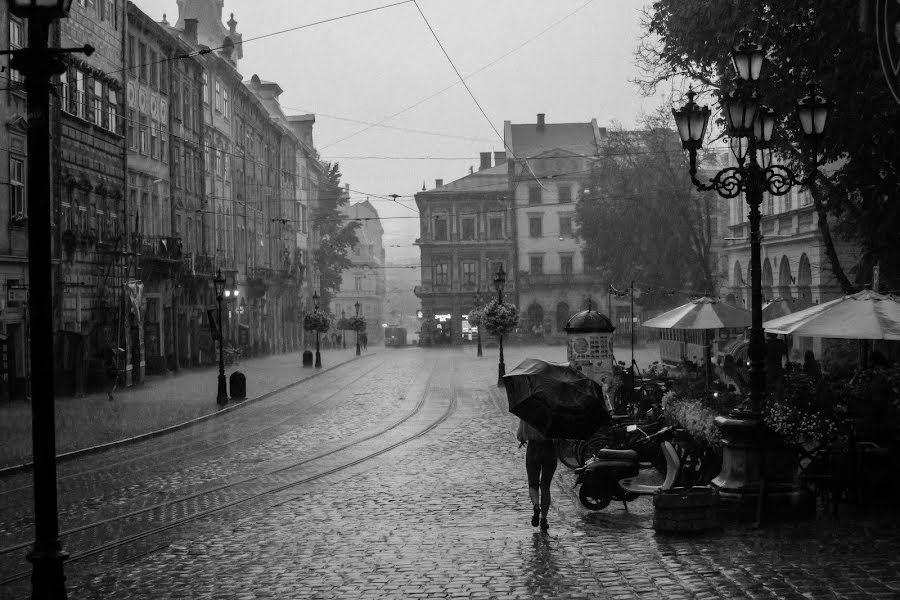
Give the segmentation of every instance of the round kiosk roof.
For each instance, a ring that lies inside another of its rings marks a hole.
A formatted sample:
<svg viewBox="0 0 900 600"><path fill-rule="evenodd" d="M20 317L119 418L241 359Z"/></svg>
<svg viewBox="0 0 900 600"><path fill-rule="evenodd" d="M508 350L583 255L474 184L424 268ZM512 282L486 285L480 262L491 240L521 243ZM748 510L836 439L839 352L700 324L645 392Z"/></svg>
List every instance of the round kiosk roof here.
<svg viewBox="0 0 900 600"><path fill-rule="evenodd" d="M586 310L577 313L570 318L567 323L565 329L566 333L610 333L614 332L615 328L608 317L596 311L590 310Z"/></svg>

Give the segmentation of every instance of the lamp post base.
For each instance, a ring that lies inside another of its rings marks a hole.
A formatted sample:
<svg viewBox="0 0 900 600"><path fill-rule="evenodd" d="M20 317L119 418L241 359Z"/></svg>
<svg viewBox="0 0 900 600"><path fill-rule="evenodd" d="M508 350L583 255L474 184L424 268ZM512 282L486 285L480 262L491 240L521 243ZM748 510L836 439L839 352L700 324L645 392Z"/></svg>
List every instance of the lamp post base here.
<svg viewBox="0 0 900 600"><path fill-rule="evenodd" d="M778 438L760 430L761 425L758 414L753 413L739 413L728 417L718 416L715 421L722 433L724 447L721 473L710 482L720 493L720 511L724 517L739 521L779 520L813 517L815 513L814 499L808 491L795 484L795 462L792 450L783 444ZM762 516L758 513L760 492L764 495ZM762 478L764 465L766 472L765 483Z"/></svg>
<svg viewBox="0 0 900 600"><path fill-rule="evenodd" d="M217 396L217 404L223 405L227 403L229 399L228 397L226 379L224 374L220 373L218 377Z"/></svg>
<svg viewBox="0 0 900 600"><path fill-rule="evenodd" d="M44 598L63 599L67 598L67 592L65 584L65 578L63 563L69 557L68 553L60 549L50 550L38 550L34 549L27 554L26 559L34 565L31 578L32 584L32 598ZM57 540L56 545L60 545Z"/></svg>

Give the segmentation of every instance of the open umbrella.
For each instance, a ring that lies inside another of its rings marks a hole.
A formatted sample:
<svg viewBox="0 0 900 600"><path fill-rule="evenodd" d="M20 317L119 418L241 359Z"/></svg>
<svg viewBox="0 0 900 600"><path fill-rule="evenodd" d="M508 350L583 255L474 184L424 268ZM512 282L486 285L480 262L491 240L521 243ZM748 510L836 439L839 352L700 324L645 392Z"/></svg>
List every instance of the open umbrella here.
<svg viewBox="0 0 900 600"><path fill-rule="evenodd" d="M716 329L749 327L751 323L751 313L744 309L706 297L702 297L691 301L683 305L643 322L642 325L653 328L668 329Z"/></svg>
<svg viewBox="0 0 900 600"><path fill-rule="evenodd" d="M880 294L871 290L865 290L860 292L805 309L764 323L765 332L785 335L790 334L801 336L869 340L900 340L900 301L896 296Z"/></svg>
<svg viewBox="0 0 900 600"><path fill-rule="evenodd" d="M762 310L762 317L764 322L792 314L792 309L791 302L786 299L781 298L777 298L763 305Z"/></svg>
<svg viewBox="0 0 900 600"><path fill-rule="evenodd" d="M611 419L606 409L600 385L582 373L566 365L558 365L535 359L527 359L503 377L510 412L516 415L548 438L569 439L588 439L600 427L611 424Z"/></svg>

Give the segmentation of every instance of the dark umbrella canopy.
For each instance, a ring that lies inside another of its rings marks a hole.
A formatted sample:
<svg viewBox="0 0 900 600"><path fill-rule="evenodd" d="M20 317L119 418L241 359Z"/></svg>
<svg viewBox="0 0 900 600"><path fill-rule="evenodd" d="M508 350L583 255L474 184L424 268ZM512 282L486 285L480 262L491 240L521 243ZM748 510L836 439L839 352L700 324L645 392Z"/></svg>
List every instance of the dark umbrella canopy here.
<svg viewBox="0 0 900 600"><path fill-rule="evenodd" d="M600 427L612 423L604 404L602 387L584 374L566 365L558 365L535 359L527 359L503 377L508 400L509 410L548 438L569 439L587 439Z"/></svg>

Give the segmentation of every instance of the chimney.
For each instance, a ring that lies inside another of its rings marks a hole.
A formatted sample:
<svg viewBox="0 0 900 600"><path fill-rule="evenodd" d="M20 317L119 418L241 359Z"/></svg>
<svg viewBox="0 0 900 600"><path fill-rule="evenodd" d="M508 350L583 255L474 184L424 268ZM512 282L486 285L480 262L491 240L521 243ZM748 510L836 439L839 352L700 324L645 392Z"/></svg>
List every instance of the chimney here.
<svg viewBox="0 0 900 600"><path fill-rule="evenodd" d="M505 150L500 152L494 152L494 167L499 166L506 163L506 154Z"/></svg>
<svg viewBox="0 0 900 600"><path fill-rule="evenodd" d="M435 188L439 188L443 186L443 179L435 179Z"/></svg>
<svg viewBox="0 0 900 600"><path fill-rule="evenodd" d="M545 125L545 114L543 113L538 113L537 116L537 129L540 130L544 129Z"/></svg>
<svg viewBox="0 0 900 600"><path fill-rule="evenodd" d="M197 34L198 26L198 19L194 18L185 18L184 21L184 33L187 41L191 43L196 44L198 40Z"/></svg>
<svg viewBox="0 0 900 600"><path fill-rule="evenodd" d="M480 152L480 162L479 171L482 170L487 169L491 167L491 152Z"/></svg>

